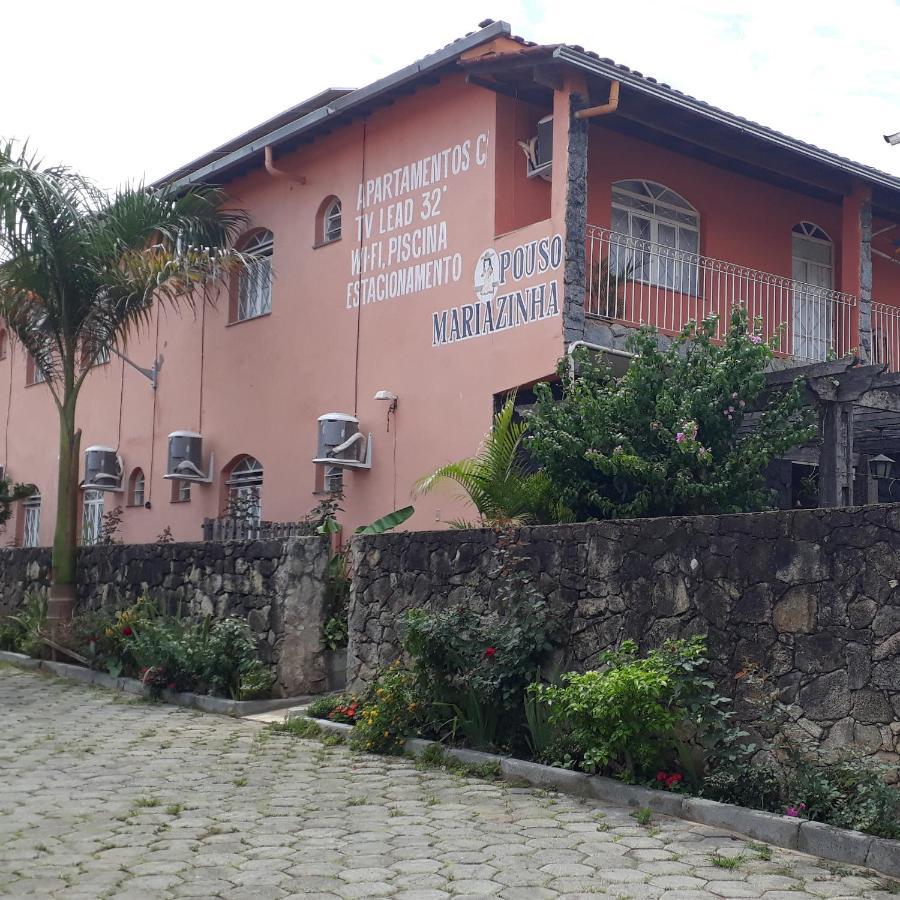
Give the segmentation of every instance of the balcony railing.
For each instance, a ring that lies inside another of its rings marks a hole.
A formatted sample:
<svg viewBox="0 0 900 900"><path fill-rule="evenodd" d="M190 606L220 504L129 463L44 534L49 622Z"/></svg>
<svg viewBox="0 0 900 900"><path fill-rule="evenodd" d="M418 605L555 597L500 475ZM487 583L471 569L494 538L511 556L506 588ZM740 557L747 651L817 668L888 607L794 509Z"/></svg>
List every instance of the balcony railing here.
<svg viewBox="0 0 900 900"><path fill-rule="evenodd" d="M595 226L588 226L586 314L633 326L652 325L665 334L676 334L690 321L717 315L717 338L724 338L735 307L746 307L751 320L757 321L765 339L779 334L778 353L805 362L844 356L854 349L857 318L857 297L844 293L635 238ZM883 307L883 323L878 333L893 336L880 352L900 362L900 321L892 307Z"/></svg>
<svg viewBox="0 0 900 900"><path fill-rule="evenodd" d="M872 362L877 364L886 365L889 371L895 372L900 371L900 308L873 301L871 314L872 356Z"/></svg>

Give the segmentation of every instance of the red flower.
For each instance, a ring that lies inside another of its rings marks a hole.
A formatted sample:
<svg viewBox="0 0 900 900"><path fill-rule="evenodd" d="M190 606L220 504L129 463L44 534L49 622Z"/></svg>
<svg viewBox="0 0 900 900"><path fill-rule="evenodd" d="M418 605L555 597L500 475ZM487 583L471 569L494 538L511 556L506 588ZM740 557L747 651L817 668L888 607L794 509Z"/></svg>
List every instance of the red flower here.
<svg viewBox="0 0 900 900"><path fill-rule="evenodd" d="M484 653L485 657L489 659L493 659L497 652L495 647L490 646L485 649Z"/></svg>
<svg viewBox="0 0 900 900"><path fill-rule="evenodd" d="M672 788L683 780L683 776L678 773L673 773L666 778L666 783L669 788Z"/></svg>
<svg viewBox="0 0 900 900"><path fill-rule="evenodd" d="M177 686L175 682L172 682L168 683L167 688L170 690L175 690Z"/></svg>
<svg viewBox="0 0 900 900"><path fill-rule="evenodd" d="M661 782L667 781L668 777L667 772L661 771L656 774L656 781Z"/></svg>
<svg viewBox="0 0 900 900"><path fill-rule="evenodd" d="M133 635L133 629L127 625L121 628L121 634L126 637L129 637Z"/></svg>

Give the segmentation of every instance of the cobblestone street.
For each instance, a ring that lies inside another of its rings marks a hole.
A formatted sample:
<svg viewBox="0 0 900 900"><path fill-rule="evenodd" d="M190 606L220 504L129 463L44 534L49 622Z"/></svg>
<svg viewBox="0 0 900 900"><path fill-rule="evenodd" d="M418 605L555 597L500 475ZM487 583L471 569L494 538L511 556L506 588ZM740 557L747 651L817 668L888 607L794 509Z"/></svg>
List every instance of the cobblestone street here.
<svg viewBox="0 0 900 900"><path fill-rule="evenodd" d="M416 768L411 761L353 754L346 748L265 731L260 725L132 699L0 666L0 896L96 898L347 898L389 897L428 900L453 896L517 898L746 898L890 898L888 882L879 876L739 839L724 832L657 815L643 827L624 809L592 805L570 797Z"/></svg>

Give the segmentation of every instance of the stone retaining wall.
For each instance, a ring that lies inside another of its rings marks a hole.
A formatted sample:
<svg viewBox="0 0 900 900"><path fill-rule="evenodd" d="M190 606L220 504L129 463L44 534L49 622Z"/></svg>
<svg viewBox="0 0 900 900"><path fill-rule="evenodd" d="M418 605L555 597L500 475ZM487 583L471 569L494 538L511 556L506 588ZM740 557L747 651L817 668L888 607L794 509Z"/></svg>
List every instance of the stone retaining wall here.
<svg viewBox="0 0 900 900"><path fill-rule="evenodd" d="M235 616L246 618L257 641L261 657L276 668L276 691L281 697L320 692L326 687L325 654L320 631L324 621L325 573L329 552L327 537L307 537L275 541L225 542L95 546L78 550L78 608L125 607L146 593L168 614L198 618L208 614L220 618ZM49 584L50 549L0 549L0 617L19 609L28 590L46 591Z"/></svg>
<svg viewBox="0 0 900 900"><path fill-rule="evenodd" d="M828 748L856 743L897 759L900 742L900 507L891 505L839 510L802 510L740 515L619 521L563 526L520 528L507 535L485 530L388 534L354 538L355 579L350 610L349 678L356 686L371 680L377 668L400 655L399 616L413 606L433 608L462 603L483 607L492 603L507 569L517 560L531 572L531 581L553 608L565 639L557 663L570 669L589 669L601 651L632 637L645 649L669 637L707 633L715 675L726 693L736 697L739 716L759 734L772 736L779 711L786 717L778 727L792 736L812 738Z"/></svg>

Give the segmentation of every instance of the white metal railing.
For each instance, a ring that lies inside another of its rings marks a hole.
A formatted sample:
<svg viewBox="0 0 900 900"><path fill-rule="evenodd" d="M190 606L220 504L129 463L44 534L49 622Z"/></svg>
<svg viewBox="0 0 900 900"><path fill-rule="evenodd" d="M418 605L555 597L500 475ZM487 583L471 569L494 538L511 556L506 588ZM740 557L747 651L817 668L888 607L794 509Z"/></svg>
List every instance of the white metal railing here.
<svg viewBox="0 0 900 900"><path fill-rule="evenodd" d="M735 307L746 307L751 320L759 320L764 339L780 334L779 354L807 362L843 356L851 351L857 318L857 297L847 294L624 235L601 227L588 225L586 254L587 274L586 314L630 325L652 325L663 333L676 334L691 320L699 321L714 314L718 317L717 337L724 337Z"/></svg>
<svg viewBox="0 0 900 900"><path fill-rule="evenodd" d="M872 363L886 365L889 371L895 372L900 371L900 308L873 301L871 315L871 335Z"/></svg>

